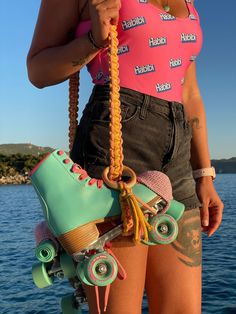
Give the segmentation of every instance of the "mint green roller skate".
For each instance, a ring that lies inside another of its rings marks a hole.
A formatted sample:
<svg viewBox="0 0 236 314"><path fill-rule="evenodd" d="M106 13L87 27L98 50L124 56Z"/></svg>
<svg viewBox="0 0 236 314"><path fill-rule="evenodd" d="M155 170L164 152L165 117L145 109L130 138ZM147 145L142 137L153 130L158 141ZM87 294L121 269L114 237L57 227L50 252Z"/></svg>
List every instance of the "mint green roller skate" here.
<svg viewBox="0 0 236 314"><path fill-rule="evenodd" d="M99 240L100 234L97 227L97 224L117 218L120 219L121 211L119 201L119 192L109 188L104 184L102 180L97 180L89 177L85 170L75 163L61 150L57 150L47 156L31 171L31 180L40 200L48 227L59 241L68 254L73 256L74 260L77 261L76 255L82 251L91 248L91 244L96 244ZM171 201L172 197L171 185L167 177L162 173L155 171L148 171L143 176L137 177L139 182L133 188L134 194L153 209L151 215L153 217L153 212L158 215L166 212L170 215L174 215L175 219L180 217L184 210L184 206L176 201ZM122 229L120 224L119 228L112 230L105 240L108 241L121 234ZM161 193L161 186L167 187ZM100 242L103 246L104 242Z"/></svg>
<svg viewBox="0 0 236 314"><path fill-rule="evenodd" d="M120 218L121 213L119 201L119 192L109 188L104 184L102 180L97 180L89 177L85 170L84 170L76 164L61 150L57 150L50 154L33 169L31 173L31 180L40 200L48 227L59 241L65 250L76 259L75 255L83 250L85 250L98 240L100 235L96 224L116 218ZM151 207L156 210L156 213L165 212L178 204L178 215L182 215L184 209L183 205L177 202L172 207L171 200L172 196L170 192L162 198L152 189L148 187L149 182L145 175L140 181L141 183L134 185L133 190L134 194ZM162 179L160 185L164 183L170 186L170 182ZM151 185L155 186L159 185L158 181L152 181ZM119 235L122 231L120 226L118 233L111 237ZM153 171L148 172L153 175ZM155 188L159 191L161 188ZM171 211L177 212L175 209Z"/></svg>
<svg viewBox="0 0 236 314"><path fill-rule="evenodd" d="M85 301L82 284L93 286L108 286L115 280L122 267L117 259L106 246L108 242L122 234L123 228L121 221L121 213L118 190L106 186L103 181L92 178L78 165L73 163L71 159L61 150L56 150L39 163L31 172L31 180L40 200L47 226L62 246L54 252L49 240L40 242L37 248L37 256L39 260L47 262L34 265L32 270L33 280L40 289L52 285L55 278L68 278L70 282L75 282L75 294L62 298L61 305L63 314L81 313L80 305ZM172 191L170 182L167 176L157 171L148 171L138 177L137 183L131 188L141 206L142 211L149 223L153 228L148 234L148 241L141 240L147 245L168 244L175 240L178 233L178 222L184 211L184 205L172 199ZM38 238L54 240L48 231L39 229ZM104 232L99 227L107 222L113 226ZM131 184L131 180L125 184Z"/></svg>

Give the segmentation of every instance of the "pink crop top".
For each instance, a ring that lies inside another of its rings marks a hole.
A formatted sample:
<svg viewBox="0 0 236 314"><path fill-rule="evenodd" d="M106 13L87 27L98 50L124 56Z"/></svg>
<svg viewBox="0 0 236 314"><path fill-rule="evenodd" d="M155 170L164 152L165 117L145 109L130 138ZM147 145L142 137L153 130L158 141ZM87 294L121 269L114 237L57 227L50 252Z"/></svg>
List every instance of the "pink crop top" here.
<svg viewBox="0 0 236 314"><path fill-rule="evenodd" d="M156 7L146 0L121 0L122 4L120 11L119 20L117 27L119 44L118 48L119 62L119 70L120 86L125 87L166 100L182 102L182 87L186 70L199 53L202 45L202 34L198 14L190 0L185 0L189 11L189 16L185 18L175 17ZM92 78L94 84L99 84L101 85L109 83L108 58L107 49L102 49L96 56L87 66L89 72ZM88 32L92 23L88 20L79 23L76 33L76 38Z"/></svg>

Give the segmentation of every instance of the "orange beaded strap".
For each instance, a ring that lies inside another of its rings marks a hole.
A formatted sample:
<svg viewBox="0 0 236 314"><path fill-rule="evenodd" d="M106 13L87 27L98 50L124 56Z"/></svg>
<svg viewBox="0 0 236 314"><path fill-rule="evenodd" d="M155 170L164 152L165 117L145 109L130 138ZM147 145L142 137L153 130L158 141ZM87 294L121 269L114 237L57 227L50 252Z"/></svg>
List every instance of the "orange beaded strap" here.
<svg viewBox="0 0 236 314"><path fill-rule="evenodd" d="M76 131L78 124L78 112L79 92L79 72L76 73L70 77L69 82L69 134L68 132L69 140L69 151L71 152L75 136Z"/></svg>
<svg viewBox="0 0 236 314"><path fill-rule="evenodd" d="M129 235L132 228L134 235L134 241L139 242L141 237L148 242L148 232L151 228L144 216L143 212L140 208L139 203L144 207L150 209L148 206L135 197L131 190L136 182L136 175L133 170L123 165L123 147L122 132L120 102L120 96L119 91L120 87L119 82L118 44L116 26L112 25L110 30L109 41L109 60L110 82L110 166L104 170L103 177L104 182L110 187L114 189L120 190L120 204L122 213L123 229L123 235ZM70 94L69 101L70 101L69 108L70 123L69 132L69 136L70 150L71 150L77 125L78 95L78 77L75 75L70 78L70 86L69 90ZM126 173L130 178L127 183L122 181L122 174Z"/></svg>
<svg viewBox="0 0 236 314"><path fill-rule="evenodd" d="M123 171L123 158L124 160L122 143L121 120L120 98L119 91L120 87L119 82L119 73L118 50L118 42L117 35L116 26L112 25L109 37L109 56L110 88L110 160L109 175L109 179L113 181L120 181Z"/></svg>

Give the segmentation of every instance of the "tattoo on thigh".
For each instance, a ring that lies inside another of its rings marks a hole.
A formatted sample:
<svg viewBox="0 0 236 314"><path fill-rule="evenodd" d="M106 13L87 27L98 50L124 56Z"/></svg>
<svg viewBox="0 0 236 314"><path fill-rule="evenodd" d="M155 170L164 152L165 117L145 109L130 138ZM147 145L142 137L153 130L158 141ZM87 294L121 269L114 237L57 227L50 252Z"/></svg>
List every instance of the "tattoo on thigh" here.
<svg viewBox="0 0 236 314"><path fill-rule="evenodd" d="M199 209L194 209L185 212L182 218L178 221L179 228L179 232L176 240L172 244L173 248L178 252L178 259L183 263L188 266L193 267L200 266L202 261L202 248L201 233L200 214Z"/></svg>

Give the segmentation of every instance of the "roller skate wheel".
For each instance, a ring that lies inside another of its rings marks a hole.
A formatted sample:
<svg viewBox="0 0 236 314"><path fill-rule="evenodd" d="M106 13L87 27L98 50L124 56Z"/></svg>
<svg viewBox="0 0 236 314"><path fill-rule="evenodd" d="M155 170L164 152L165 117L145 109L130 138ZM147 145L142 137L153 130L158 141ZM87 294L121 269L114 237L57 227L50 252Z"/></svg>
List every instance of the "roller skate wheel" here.
<svg viewBox="0 0 236 314"><path fill-rule="evenodd" d="M63 252L60 257L60 265L65 277L68 278L72 278L76 276L76 268L73 259L67 253Z"/></svg>
<svg viewBox="0 0 236 314"><path fill-rule="evenodd" d="M53 283L53 279L48 275L46 267L48 265L44 263L39 263L34 265L33 264L32 270L32 274L33 280L35 284L38 288L44 288L52 285Z"/></svg>
<svg viewBox="0 0 236 314"><path fill-rule="evenodd" d="M94 286L90 281L89 282L85 276L84 271L84 261L82 261L78 263L76 269L76 273L80 281L85 284L90 286Z"/></svg>
<svg viewBox="0 0 236 314"><path fill-rule="evenodd" d="M62 314L83 314L79 306L77 309L75 298L73 294L72 294L64 296L61 300L61 304Z"/></svg>
<svg viewBox="0 0 236 314"><path fill-rule="evenodd" d="M171 216L177 221L181 218L184 212L185 208L184 204L181 203L175 200L171 200L170 203L170 205L166 213L167 214Z"/></svg>
<svg viewBox="0 0 236 314"><path fill-rule="evenodd" d="M101 253L99 253L91 256L89 259L85 260L84 265L84 274L88 281L95 285L100 286L106 286L110 284L116 279L118 271L118 267L116 262L114 258L112 256L105 252Z"/></svg>
<svg viewBox="0 0 236 314"><path fill-rule="evenodd" d="M45 241L37 246L35 250L35 255L37 259L41 262L42 262L46 263L51 261L55 258L56 254L56 250L52 242L50 241Z"/></svg>
<svg viewBox="0 0 236 314"><path fill-rule="evenodd" d="M174 241L176 238L178 234L178 225L176 221L172 216L165 214L159 214L157 215L152 217L149 222L150 224L153 228L153 230L149 232L149 240L157 244L168 244Z"/></svg>

